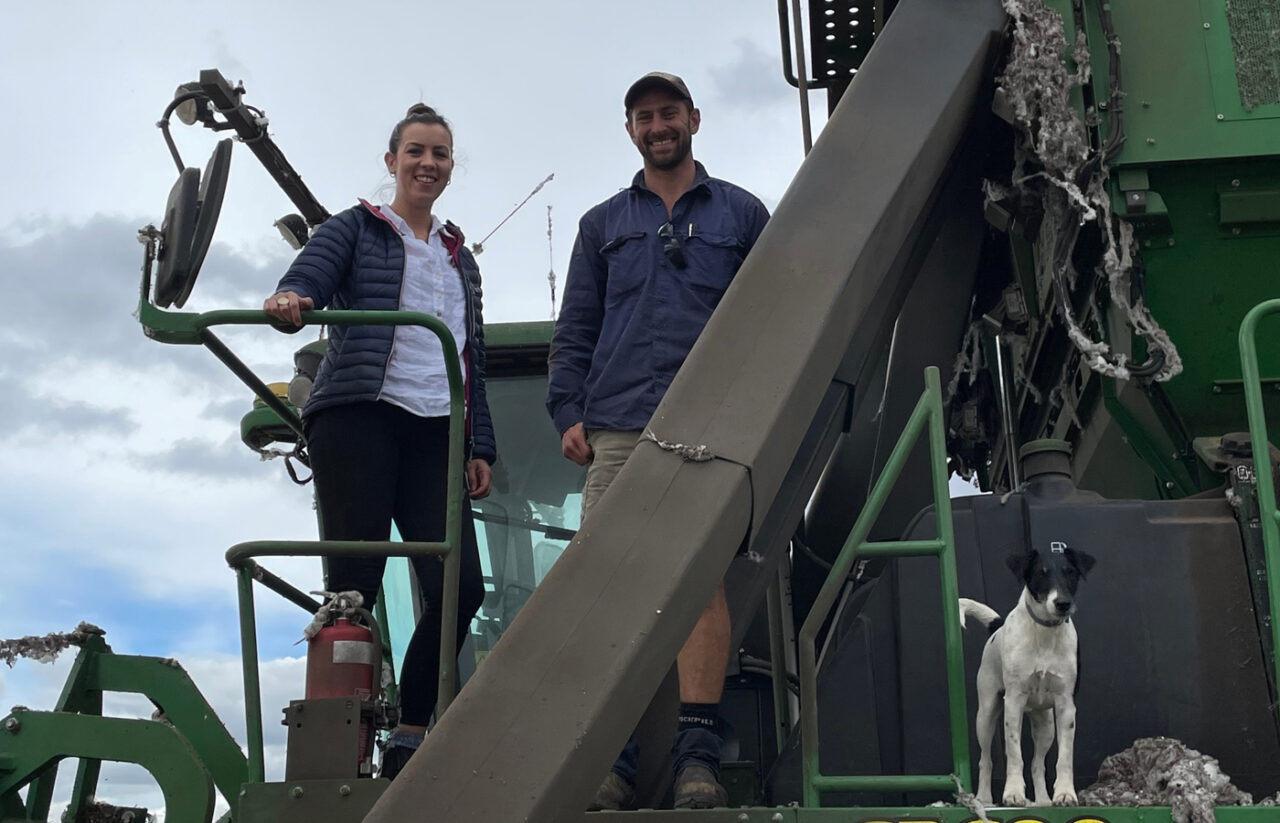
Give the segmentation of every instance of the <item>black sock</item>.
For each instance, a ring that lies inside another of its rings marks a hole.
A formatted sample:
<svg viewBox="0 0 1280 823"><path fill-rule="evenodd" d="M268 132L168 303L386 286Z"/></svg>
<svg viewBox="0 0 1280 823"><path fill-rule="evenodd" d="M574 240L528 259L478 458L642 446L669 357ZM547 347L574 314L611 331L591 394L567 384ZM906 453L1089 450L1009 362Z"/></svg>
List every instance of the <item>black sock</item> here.
<svg viewBox="0 0 1280 823"><path fill-rule="evenodd" d="M681 702L678 719L679 723L678 729L682 731L692 729L703 729L719 735L720 731L718 708L718 703L695 703Z"/></svg>
<svg viewBox="0 0 1280 823"><path fill-rule="evenodd" d="M677 776L688 766L696 763L709 769L718 781L723 742L721 724L718 713L718 704L682 703L680 707L678 729L672 745L673 763Z"/></svg>

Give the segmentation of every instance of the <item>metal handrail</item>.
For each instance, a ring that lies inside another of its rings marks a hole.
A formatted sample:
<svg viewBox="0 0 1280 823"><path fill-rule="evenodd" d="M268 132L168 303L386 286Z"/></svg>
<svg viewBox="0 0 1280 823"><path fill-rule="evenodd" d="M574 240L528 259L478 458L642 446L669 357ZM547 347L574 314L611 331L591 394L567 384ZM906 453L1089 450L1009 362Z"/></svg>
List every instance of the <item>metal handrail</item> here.
<svg viewBox="0 0 1280 823"><path fill-rule="evenodd" d="M961 633L958 608L958 590L940 376L936 366L925 369L925 389L803 624L799 637L800 717L804 807L818 807L822 792L845 791L954 791L957 779L964 792L972 791ZM820 772L817 706L816 637L836 601L855 562L867 557L937 556L940 564L953 772L948 775L904 775L828 776ZM929 440L935 510L938 532L937 539L870 543L866 539L915 444L927 425Z"/></svg>
<svg viewBox="0 0 1280 823"><path fill-rule="evenodd" d="M1241 357L1242 377L1255 471L1260 523L1263 540L1268 589L1276 683L1280 685L1280 514L1277 510L1274 481L1270 464L1270 445L1262 396L1262 384L1259 371L1256 341L1257 325L1264 316L1280 312L1280 299L1272 299L1259 304L1247 313L1241 325L1238 338ZM1279 714L1280 705L1273 704Z"/></svg>
<svg viewBox="0 0 1280 823"><path fill-rule="evenodd" d="M248 781L265 781L264 745L261 724L261 693L252 582L256 580L304 609L307 596L257 564L252 558L267 556L319 556L336 555L370 557L439 557L444 561L437 716L442 715L454 697L462 503L464 412L463 385L456 344L447 326L438 318L421 312L328 310L301 312L302 324L383 326L416 325L427 329L439 337L445 362L450 398L445 540L441 542L350 541L259 541L240 543L227 550L226 560L237 571L248 752ZM163 311L148 300L145 276L137 316L148 336L163 343L206 346L302 439L302 423L296 412L277 397L211 330L218 325L281 325L263 310L220 310L203 313Z"/></svg>

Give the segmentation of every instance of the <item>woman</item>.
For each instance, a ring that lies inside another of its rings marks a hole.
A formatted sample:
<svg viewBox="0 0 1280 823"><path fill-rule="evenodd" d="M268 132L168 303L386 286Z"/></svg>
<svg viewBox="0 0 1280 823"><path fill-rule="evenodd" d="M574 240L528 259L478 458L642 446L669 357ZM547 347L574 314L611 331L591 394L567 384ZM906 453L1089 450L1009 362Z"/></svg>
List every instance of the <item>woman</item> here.
<svg viewBox="0 0 1280 823"><path fill-rule="evenodd" d="M421 104L413 106L392 132L384 162L396 185L393 202L377 207L364 201L321 224L263 306L267 313L288 324L300 325L302 311L328 306L338 309L419 311L439 317L452 332L460 354L467 408L466 482L471 499L488 495L496 449L486 397L480 273L459 229L435 215L432 208L449 183L454 168L452 127L430 107ZM447 472L449 392L441 344L432 332L417 326L341 326L331 329L328 348L303 415L325 539L388 540L393 519L405 541L438 541L444 539ZM421 742L437 699L443 564L431 557L412 561L427 605L410 641L401 676L402 720L390 737L382 759L382 775L393 778ZM483 581L473 523L463 516L457 640L459 647L484 596ZM372 610L386 560L330 557L327 586L331 591L358 590Z"/></svg>

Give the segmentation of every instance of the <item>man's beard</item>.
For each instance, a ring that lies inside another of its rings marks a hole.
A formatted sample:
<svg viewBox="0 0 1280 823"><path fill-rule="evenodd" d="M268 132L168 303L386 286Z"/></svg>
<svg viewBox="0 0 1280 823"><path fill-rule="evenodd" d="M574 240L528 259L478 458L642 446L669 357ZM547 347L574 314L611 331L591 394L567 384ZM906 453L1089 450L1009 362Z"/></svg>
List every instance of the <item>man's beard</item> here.
<svg viewBox="0 0 1280 823"><path fill-rule="evenodd" d="M675 147L671 154L665 159L659 159L654 156L648 144L643 144L641 153L647 164L656 169L663 171L671 170L681 165L691 155L691 135L682 132L675 137Z"/></svg>

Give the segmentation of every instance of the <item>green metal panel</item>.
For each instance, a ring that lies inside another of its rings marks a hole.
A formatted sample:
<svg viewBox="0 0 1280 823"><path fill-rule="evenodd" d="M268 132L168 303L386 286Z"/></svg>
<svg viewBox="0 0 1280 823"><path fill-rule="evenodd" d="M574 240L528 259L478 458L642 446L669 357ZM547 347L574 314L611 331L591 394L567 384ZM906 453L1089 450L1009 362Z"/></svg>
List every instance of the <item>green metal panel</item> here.
<svg viewBox="0 0 1280 823"><path fill-rule="evenodd" d="M0 774L0 798L14 793L48 765L66 757L136 763L148 771L158 783L165 799L166 819L178 823L207 823L212 817L214 804L213 783L195 751L177 730L168 724L147 720L132 720L66 713L17 710L4 719L4 745L8 750L9 770Z"/></svg>
<svg viewBox="0 0 1280 823"><path fill-rule="evenodd" d="M1219 223L1229 227L1234 224L1273 224L1269 227L1274 229L1280 226L1280 188L1266 188L1250 191L1237 189L1219 193Z"/></svg>
<svg viewBox="0 0 1280 823"><path fill-rule="evenodd" d="M1215 158L1274 155L1280 145L1280 104L1264 105L1247 112L1241 103L1236 79L1235 56L1223 0L1135 0L1110 6L1122 50L1125 124L1129 139L1116 161L1117 166ZM1104 83L1108 75L1107 55L1093 9L1097 0L1086 0L1086 17L1092 52L1092 70L1096 83ZM1052 0L1047 4L1063 14L1069 39L1074 36L1072 3L1067 0Z"/></svg>
<svg viewBox="0 0 1280 823"><path fill-rule="evenodd" d="M1174 340L1185 365L1183 373L1162 386L1192 436L1212 436L1247 428L1241 396L1221 389L1222 381L1239 380L1240 370L1235 333L1248 310L1263 299L1280 293L1280 223L1255 223L1247 227L1225 225L1221 198L1243 192L1275 190L1272 183L1280 179L1280 160L1227 161L1148 167L1151 190L1160 193L1168 207L1172 231L1168 242L1139 233L1146 270L1146 301L1152 312ZM1268 346L1261 349L1260 373L1267 378L1280 377L1280 347ZM1280 397L1267 405L1272 412L1280 411ZM1224 216L1235 219L1242 217L1238 211Z"/></svg>
<svg viewBox="0 0 1280 823"><path fill-rule="evenodd" d="M235 823L354 823L362 819L391 782L383 779L352 779L348 780L306 780L248 784L241 793L236 808Z"/></svg>
<svg viewBox="0 0 1280 823"><path fill-rule="evenodd" d="M1191 457L1190 439L1245 429L1246 421L1240 396L1224 388L1239 378L1234 334L1246 312L1259 301L1280 293L1280 157L1280 103L1244 108L1236 78L1236 53L1224 0L1136 0L1109 6L1119 39L1126 142L1115 161L1110 182L1116 213L1133 224L1140 245L1146 305L1177 346L1185 371L1152 394L1131 385L1103 388L1107 414L1084 407L1079 411L1090 431L1082 440L1094 443L1119 439L1129 448L1082 450L1092 486L1105 493L1132 492L1145 462L1151 469L1150 491L1141 496L1177 496L1220 484ZM1110 67L1095 0L1084 0L1078 21L1072 1L1050 0L1049 5L1063 15L1069 41L1082 21L1091 49L1092 100L1107 97ZM1264 379L1280 376L1280 347L1263 347L1260 367ZM1121 352L1131 347L1136 360L1146 356L1144 341L1136 337L1110 341ZM1274 0L1242 0L1236 7L1273 8ZM1280 412L1280 395L1267 400L1268 410ZM1128 326L1112 317L1113 332Z"/></svg>
<svg viewBox="0 0 1280 823"><path fill-rule="evenodd" d="M543 345L549 343L554 325L553 321L535 321L529 322L485 324L485 340L487 349L505 347Z"/></svg>
<svg viewBox="0 0 1280 823"><path fill-rule="evenodd" d="M283 422L276 410L255 404L255 408L243 416L240 423L240 434L242 442L254 449L265 448L274 442L296 442L298 438L295 432ZM295 408L295 414L299 411Z"/></svg>
<svg viewBox="0 0 1280 823"><path fill-rule="evenodd" d="M1248 10L1265 13L1268 6L1273 14L1280 11L1273 0L1237 0L1225 3L1221 0L1199 0L1203 21L1202 26L1216 113L1224 123L1248 123L1240 133L1244 143L1268 136L1274 138L1278 124L1259 122L1280 118L1280 102L1258 105L1251 108L1245 106L1236 61L1243 56L1238 51L1251 39L1259 45L1258 38L1250 38L1249 34L1275 37L1273 28L1280 23L1280 19L1273 17L1268 26L1262 19L1248 19ZM1273 142L1255 154L1273 153L1277 148ZM1259 24L1267 30L1247 32ZM1264 61L1274 63L1274 56L1268 53Z"/></svg>
<svg viewBox="0 0 1280 823"><path fill-rule="evenodd" d="M28 820L24 806L20 797L15 793L0 795L0 819L0 823L15 823ZM11 758L6 755L0 755L0 771L5 771L12 768Z"/></svg>
<svg viewBox="0 0 1280 823"><path fill-rule="evenodd" d="M158 658L103 654L97 658L96 688L101 691L138 693L144 695L163 711L167 720L188 742L210 774L217 789L229 803L233 802L247 775L246 757L184 669L175 660Z"/></svg>

